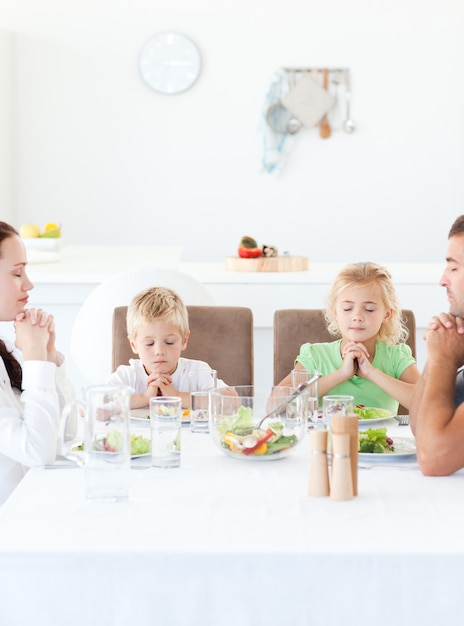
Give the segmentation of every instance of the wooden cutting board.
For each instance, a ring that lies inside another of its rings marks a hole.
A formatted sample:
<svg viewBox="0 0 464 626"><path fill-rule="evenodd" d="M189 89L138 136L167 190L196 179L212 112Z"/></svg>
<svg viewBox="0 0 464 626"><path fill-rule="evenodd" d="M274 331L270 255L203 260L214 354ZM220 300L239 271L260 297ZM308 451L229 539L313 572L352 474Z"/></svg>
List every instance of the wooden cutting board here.
<svg viewBox="0 0 464 626"><path fill-rule="evenodd" d="M268 257L262 257L249 259L238 257L226 257L225 264L226 270L237 271L260 272L283 272L304 271L308 269L308 258L300 256L286 256Z"/></svg>

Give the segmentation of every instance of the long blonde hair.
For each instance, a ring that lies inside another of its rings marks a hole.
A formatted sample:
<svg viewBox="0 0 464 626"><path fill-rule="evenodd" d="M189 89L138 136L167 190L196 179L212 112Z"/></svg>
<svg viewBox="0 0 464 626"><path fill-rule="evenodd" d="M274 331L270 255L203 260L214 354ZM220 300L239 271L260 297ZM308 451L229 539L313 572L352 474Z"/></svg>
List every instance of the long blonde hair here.
<svg viewBox="0 0 464 626"><path fill-rule="evenodd" d="M410 334L402 317L402 313L398 297L389 271L384 267L371 262L361 262L347 265L339 272L333 283L326 300L325 317L328 331L337 338L342 336L336 318L336 303L344 289L361 286L371 286L377 292L386 308L391 310L391 315L380 328L378 339L392 345L405 342Z"/></svg>

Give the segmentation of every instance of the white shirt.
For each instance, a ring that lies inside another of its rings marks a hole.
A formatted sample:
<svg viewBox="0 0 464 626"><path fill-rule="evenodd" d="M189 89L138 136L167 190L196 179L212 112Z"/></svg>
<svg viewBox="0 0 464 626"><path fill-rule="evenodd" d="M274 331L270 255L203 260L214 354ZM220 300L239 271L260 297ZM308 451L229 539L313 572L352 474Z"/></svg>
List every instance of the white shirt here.
<svg viewBox="0 0 464 626"><path fill-rule="evenodd" d="M129 365L120 365L107 381L108 384L116 384L127 385L132 389L134 394L140 394L146 391L148 384L148 375L140 359L129 359ZM211 369L207 362L180 357L175 371L172 375L172 385L180 392L189 392L189 372L204 369ZM199 381L198 387L197 391L207 390L211 388L211 379L206 375L203 381ZM222 380L217 379L217 388L227 386Z"/></svg>
<svg viewBox="0 0 464 626"><path fill-rule="evenodd" d="M26 361L21 363L23 372L22 385L23 389L22 393L12 389L3 360L0 357L0 505L4 502L21 480L29 467L52 463L55 459L60 420L60 402L71 398L73 394L72 388L68 382L63 367L57 367L54 363L42 361Z"/></svg>

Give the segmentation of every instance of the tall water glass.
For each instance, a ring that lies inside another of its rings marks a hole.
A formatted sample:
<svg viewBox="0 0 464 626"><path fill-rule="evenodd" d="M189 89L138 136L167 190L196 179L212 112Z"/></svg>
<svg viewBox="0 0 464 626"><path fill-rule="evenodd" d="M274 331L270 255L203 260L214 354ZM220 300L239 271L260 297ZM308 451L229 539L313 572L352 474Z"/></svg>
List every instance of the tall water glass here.
<svg viewBox="0 0 464 626"><path fill-rule="evenodd" d="M181 454L181 437L182 411L181 398L177 397L166 396L164 397L154 397L150 398L151 451L152 457L152 466L160 468L174 468L180 466Z"/></svg>
<svg viewBox="0 0 464 626"><path fill-rule="evenodd" d="M201 369L190 370L189 375L190 407L190 426L192 432L196 432L209 433L209 415L208 408L210 391L217 388L217 371L209 368L199 368Z"/></svg>
<svg viewBox="0 0 464 626"><path fill-rule="evenodd" d="M308 386L305 393L306 393L308 405L308 417L307 424L308 430L317 426L319 421L318 404L318 379L317 379ZM298 387L320 373L315 370L304 370L294 369L291 373L291 384L294 389Z"/></svg>

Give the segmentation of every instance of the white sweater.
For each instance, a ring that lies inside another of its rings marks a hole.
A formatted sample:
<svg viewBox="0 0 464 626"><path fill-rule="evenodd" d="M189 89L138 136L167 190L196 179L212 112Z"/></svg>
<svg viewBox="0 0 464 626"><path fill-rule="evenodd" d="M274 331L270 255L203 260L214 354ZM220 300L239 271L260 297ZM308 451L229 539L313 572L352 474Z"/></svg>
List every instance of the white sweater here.
<svg viewBox="0 0 464 626"><path fill-rule="evenodd" d="M0 505L4 502L21 480L29 467L52 463L55 459L60 420L60 404L74 396L72 388L68 382L62 364L59 368L53 363L42 361L26 361L21 364L23 369L22 394L12 389L3 360L0 357Z"/></svg>

